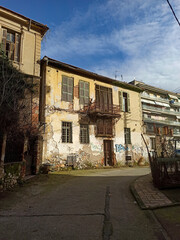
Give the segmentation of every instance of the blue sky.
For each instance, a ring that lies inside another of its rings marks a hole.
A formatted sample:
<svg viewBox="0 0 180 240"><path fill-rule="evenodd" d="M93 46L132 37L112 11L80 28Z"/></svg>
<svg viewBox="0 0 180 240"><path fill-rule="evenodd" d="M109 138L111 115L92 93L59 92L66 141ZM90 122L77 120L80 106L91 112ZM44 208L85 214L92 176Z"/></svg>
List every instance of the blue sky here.
<svg viewBox="0 0 180 240"><path fill-rule="evenodd" d="M166 0L66 0L38 0L25 1L23 0L1 0L1 5L35 20L47 25L50 29L43 40L42 47L42 57L46 55L52 58L86 69L103 75L122 80L127 82L136 79L152 85L173 91L180 90L180 28L174 18L170 9L167 4ZM178 18L180 19L180 7L179 0L170 0Z"/></svg>

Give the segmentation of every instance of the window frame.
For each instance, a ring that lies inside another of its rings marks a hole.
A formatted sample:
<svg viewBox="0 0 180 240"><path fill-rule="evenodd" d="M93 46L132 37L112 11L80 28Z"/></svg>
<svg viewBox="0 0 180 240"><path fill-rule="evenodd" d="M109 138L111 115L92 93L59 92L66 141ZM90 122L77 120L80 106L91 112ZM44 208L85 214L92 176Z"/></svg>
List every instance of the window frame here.
<svg viewBox="0 0 180 240"><path fill-rule="evenodd" d="M130 112L130 97L129 93L123 91L119 91L119 101L120 111L125 112Z"/></svg>
<svg viewBox="0 0 180 240"><path fill-rule="evenodd" d="M62 143L70 143L74 142L72 140L72 122L70 122L62 121L62 128L61 132L62 136L61 139L62 137ZM62 132L65 131L64 133Z"/></svg>
<svg viewBox="0 0 180 240"><path fill-rule="evenodd" d="M83 144L89 144L89 125L87 124L80 124L80 143Z"/></svg>
<svg viewBox="0 0 180 240"><path fill-rule="evenodd" d="M88 105L89 101L89 90L90 86L89 82L81 80L79 82L79 104ZM87 92L87 97L86 95ZM86 87L87 85L87 89Z"/></svg>
<svg viewBox="0 0 180 240"><path fill-rule="evenodd" d="M21 38L21 34L7 28L3 27L1 29L2 39L1 37L2 49L5 53L7 57L11 60L15 62L20 62L20 56ZM9 45L9 49L7 49L7 44ZM14 39L14 41L12 41L12 40L12 35ZM9 35L9 40L8 37L8 33Z"/></svg>
<svg viewBox="0 0 180 240"><path fill-rule="evenodd" d="M74 96L74 78L72 77L67 76L63 75L62 76L62 81L61 96L61 100L64 101L69 102L73 102ZM70 83L71 81L71 85Z"/></svg>
<svg viewBox="0 0 180 240"><path fill-rule="evenodd" d="M124 128L124 136L125 144L131 144L131 129L129 128Z"/></svg>
<svg viewBox="0 0 180 240"><path fill-rule="evenodd" d="M112 113L113 111L113 93L112 88L105 87L97 84L96 83L95 88L96 108L103 112Z"/></svg>
<svg viewBox="0 0 180 240"><path fill-rule="evenodd" d="M113 126L112 119L106 118L104 119L98 119L96 125L96 136L108 136L112 137L113 135Z"/></svg>

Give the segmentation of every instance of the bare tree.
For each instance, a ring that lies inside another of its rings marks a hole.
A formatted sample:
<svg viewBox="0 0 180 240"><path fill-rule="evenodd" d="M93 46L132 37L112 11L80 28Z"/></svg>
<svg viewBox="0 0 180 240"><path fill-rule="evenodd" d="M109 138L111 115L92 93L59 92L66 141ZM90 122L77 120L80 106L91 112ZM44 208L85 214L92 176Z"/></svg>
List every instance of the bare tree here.
<svg viewBox="0 0 180 240"><path fill-rule="evenodd" d="M7 137L12 137L12 138L16 136L17 142L19 136L30 134L36 134L37 128L35 128L32 122L32 116L33 108L37 108L36 103L33 104L32 97L33 92L34 94L34 85L31 77L23 73L14 67L12 63L1 50L0 52L0 131L2 140L1 143L1 152L0 165L2 166L4 163Z"/></svg>

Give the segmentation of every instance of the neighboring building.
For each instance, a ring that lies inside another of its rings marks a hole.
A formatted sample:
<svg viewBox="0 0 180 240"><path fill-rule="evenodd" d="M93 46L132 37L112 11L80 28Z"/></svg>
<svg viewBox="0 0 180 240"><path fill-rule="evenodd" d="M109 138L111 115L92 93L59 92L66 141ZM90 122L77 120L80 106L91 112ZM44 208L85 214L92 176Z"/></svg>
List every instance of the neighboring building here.
<svg viewBox="0 0 180 240"><path fill-rule="evenodd" d="M157 146L156 145L155 136L165 136L169 139L173 139L174 145L178 148L180 141L180 95L173 92L168 91L148 85L142 82L134 80L130 83L143 89L143 91L141 94L141 98L142 110L144 125L144 131L149 148L153 152Z"/></svg>
<svg viewBox="0 0 180 240"><path fill-rule="evenodd" d="M41 88L40 111L40 119L41 125L44 125L42 159L43 163L50 163L54 166L62 167L65 165L73 165L81 168L89 166L96 166L103 165L108 166L124 164L133 161L137 162L142 160L143 154L141 133L142 115L140 101L140 95L141 89L135 86L108 78L52 59L45 56L41 62Z"/></svg>
<svg viewBox="0 0 180 240"><path fill-rule="evenodd" d="M14 66L19 70L29 76L31 82L36 84L36 94L31 95L26 102L30 108L31 121L34 127L38 127L39 122L39 98L40 76L40 64L41 42L43 37L48 29L47 26L37 22L22 15L0 6L0 46L1 48L9 59L12 60ZM2 168L7 167L8 164L12 165L12 162L16 162L18 159L22 161L22 150L21 152L15 144L19 141L14 141L14 144L7 142L6 151L9 155L9 157L6 153L5 161L5 165L1 163ZM24 171L28 174L32 174L32 165L35 165L33 171L37 173L39 165L38 159L35 163L32 163L32 157L26 164L26 168ZM25 145L23 150L27 152L25 148L29 148ZM0 140L0 146L1 144L1 138Z"/></svg>

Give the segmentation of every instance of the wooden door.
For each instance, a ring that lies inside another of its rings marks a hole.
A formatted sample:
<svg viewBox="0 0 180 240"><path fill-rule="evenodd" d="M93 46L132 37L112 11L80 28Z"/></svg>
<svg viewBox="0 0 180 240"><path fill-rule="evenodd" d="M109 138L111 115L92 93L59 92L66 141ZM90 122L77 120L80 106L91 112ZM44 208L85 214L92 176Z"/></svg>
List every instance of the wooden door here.
<svg viewBox="0 0 180 240"><path fill-rule="evenodd" d="M104 165L107 166L113 166L113 141L111 140L104 140Z"/></svg>

